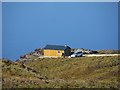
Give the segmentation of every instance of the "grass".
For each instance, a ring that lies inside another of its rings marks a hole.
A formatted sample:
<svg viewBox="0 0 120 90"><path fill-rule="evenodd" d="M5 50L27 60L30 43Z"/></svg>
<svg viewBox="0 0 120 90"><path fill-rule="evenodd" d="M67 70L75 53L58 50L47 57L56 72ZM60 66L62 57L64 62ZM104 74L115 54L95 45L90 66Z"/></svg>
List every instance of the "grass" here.
<svg viewBox="0 0 120 90"><path fill-rule="evenodd" d="M97 52L100 54L120 54L120 50L98 50Z"/></svg>
<svg viewBox="0 0 120 90"><path fill-rule="evenodd" d="M111 57L89 57L71 58L57 58L51 59L53 58L48 59L48 58L43 59L39 59L23 61L18 61L17 63L13 62L12 63L4 62L3 60L3 88L7 88L11 87L16 88L119 88L118 85L118 76L119 72L118 68L120 65L120 61L119 63L120 58L116 57L118 56L115 56ZM22 67L22 65L23 64L27 67ZM8 83L11 82L10 84Z"/></svg>

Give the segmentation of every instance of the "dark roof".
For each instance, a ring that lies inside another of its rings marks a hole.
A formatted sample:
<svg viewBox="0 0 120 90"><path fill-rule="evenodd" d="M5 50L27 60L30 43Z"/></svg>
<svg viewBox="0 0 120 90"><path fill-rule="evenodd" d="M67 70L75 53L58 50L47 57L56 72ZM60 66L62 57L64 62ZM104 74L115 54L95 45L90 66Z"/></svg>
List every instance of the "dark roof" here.
<svg viewBox="0 0 120 90"><path fill-rule="evenodd" d="M65 46L57 45L46 45L44 49L48 49L57 50L66 50L64 49L69 48L72 49L68 46Z"/></svg>

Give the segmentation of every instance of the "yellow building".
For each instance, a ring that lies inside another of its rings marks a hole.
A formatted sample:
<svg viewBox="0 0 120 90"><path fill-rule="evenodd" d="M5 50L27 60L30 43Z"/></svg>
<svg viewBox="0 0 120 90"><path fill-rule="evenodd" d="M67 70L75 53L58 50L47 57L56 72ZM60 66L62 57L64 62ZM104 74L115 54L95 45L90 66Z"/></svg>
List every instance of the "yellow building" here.
<svg viewBox="0 0 120 90"><path fill-rule="evenodd" d="M44 49L44 56L49 57L55 57L68 56L71 54L71 48L69 46L65 45L66 46L56 45L46 45Z"/></svg>

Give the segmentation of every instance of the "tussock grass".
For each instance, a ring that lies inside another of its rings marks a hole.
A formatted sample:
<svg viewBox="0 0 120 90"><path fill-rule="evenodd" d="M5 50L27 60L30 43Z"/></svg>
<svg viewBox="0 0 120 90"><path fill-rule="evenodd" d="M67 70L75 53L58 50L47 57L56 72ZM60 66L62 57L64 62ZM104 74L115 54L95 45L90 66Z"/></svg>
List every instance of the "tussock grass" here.
<svg viewBox="0 0 120 90"><path fill-rule="evenodd" d="M23 61L18 61L17 64L12 63L10 64L3 63L3 80L4 78L3 84L3 88L10 87L21 88L19 87L34 88L119 88L118 85L118 78L120 62L120 58L116 56L111 56L113 57L106 56L108 57L89 57L71 58L48 58L31 60ZM29 71L24 68L20 67L21 65L22 64L23 64L28 67L30 67L32 71ZM8 82L13 82L9 85L8 86ZM33 72L33 70L37 71L38 72ZM9 81L8 77L11 78Z"/></svg>

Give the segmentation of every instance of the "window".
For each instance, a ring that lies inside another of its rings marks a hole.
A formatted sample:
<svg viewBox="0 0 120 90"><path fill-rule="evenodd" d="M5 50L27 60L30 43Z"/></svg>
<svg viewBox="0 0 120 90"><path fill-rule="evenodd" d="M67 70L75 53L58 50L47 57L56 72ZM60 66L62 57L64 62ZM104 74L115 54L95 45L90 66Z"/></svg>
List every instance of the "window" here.
<svg viewBox="0 0 120 90"><path fill-rule="evenodd" d="M81 54L83 52L78 52L75 54Z"/></svg>

